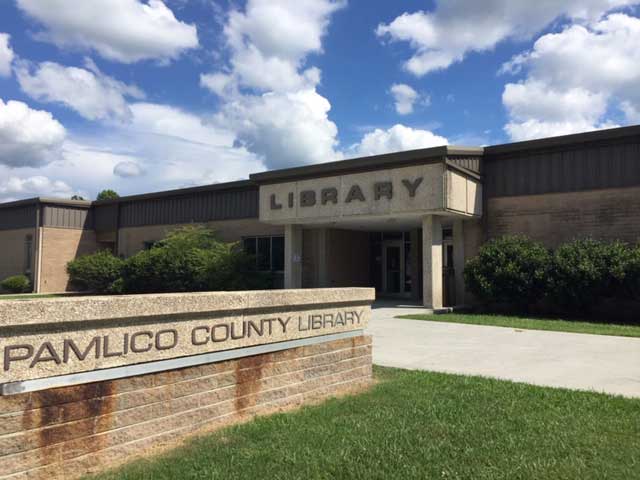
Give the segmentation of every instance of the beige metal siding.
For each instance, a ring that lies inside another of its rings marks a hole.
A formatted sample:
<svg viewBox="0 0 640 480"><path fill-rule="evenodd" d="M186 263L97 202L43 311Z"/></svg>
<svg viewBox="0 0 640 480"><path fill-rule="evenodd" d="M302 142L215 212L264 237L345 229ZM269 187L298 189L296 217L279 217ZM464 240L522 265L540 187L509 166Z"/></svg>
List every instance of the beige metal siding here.
<svg viewBox="0 0 640 480"><path fill-rule="evenodd" d="M203 222L222 220L253 218L258 218L258 192L256 188L237 190L199 193L181 196L124 202L121 204L120 221L120 227L129 227L149 225L161 225Z"/></svg>
<svg viewBox="0 0 640 480"><path fill-rule="evenodd" d="M93 208L94 226L96 231L100 233L105 232L109 232L117 230L118 226L118 210L119 206L117 202L112 204L100 205L95 205Z"/></svg>
<svg viewBox="0 0 640 480"><path fill-rule="evenodd" d="M511 152L505 155L494 155L489 152L484 161L484 178L487 198L497 197L594 190L635 186L640 184L640 136L622 141L619 139L606 143L574 145L534 151Z"/></svg>
<svg viewBox="0 0 640 480"><path fill-rule="evenodd" d="M66 206L48 205L44 205L42 211L42 226L47 227L71 229L93 229L92 214L91 210L84 208L78 208Z"/></svg>
<svg viewBox="0 0 640 480"><path fill-rule="evenodd" d="M472 172L479 173L481 172L481 156L450 156L446 159L451 163L459 167L463 168Z"/></svg>
<svg viewBox="0 0 640 480"><path fill-rule="evenodd" d="M0 230L11 230L34 227L35 229L37 214L37 206L34 202L34 204L9 208L4 208L0 209Z"/></svg>

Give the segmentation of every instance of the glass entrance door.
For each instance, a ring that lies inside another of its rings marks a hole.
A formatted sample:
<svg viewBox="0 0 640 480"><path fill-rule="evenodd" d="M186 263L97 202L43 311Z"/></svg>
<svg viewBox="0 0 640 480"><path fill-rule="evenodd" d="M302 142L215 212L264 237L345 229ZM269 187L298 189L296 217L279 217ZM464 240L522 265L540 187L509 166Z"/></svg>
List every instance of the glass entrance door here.
<svg viewBox="0 0 640 480"><path fill-rule="evenodd" d="M405 293L405 275L404 246L402 242L384 242L383 247L383 294L390 296L403 296Z"/></svg>

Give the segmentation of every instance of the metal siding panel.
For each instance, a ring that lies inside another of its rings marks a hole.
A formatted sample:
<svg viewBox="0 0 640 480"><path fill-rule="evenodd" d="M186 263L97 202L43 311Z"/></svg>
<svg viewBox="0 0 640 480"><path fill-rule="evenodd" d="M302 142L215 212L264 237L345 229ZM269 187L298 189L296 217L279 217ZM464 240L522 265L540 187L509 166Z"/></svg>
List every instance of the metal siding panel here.
<svg viewBox="0 0 640 480"><path fill-rule="evenodd" d="M589 169L588 167L587 175L583 184L580 189L593 189L598 187L600 179L598 178L599 172L599 168L597 150L596 148L592 148L587 150L587 154Z"/></svg>
<svg viewBox="0 0 640 480"><path fill-rule="evenodd" d="M572 191L576 189L579 184L581 175L579 158L576 151L568 151L564 157L562 174L558 179L553 191Z"/></svg>
<svg viewBox="0 0 640 480"><path fill-rule="evenodd" d="M612 158L612 175L611 179L612 185L622 182L625 177L624 166L624 151L619 147L614 147L611 152Z"/></svg>
<svg viewBox="0 0 640 480"><path fill-rule="evenodd" d="M0 209L0 230L8 230L35 227L36 223L36 205L28 205L26 206L21 206L12 208Z"/></svg>
<svg viewBox="0 0 640 480"><path fill-rule="evenodd" d="M233 217L237 218L240 214L241 210L241 197L239 192L234 192L233 197Z"/></svg>
<svg viewBox="0 0 640 480"><path fill-rule="evenodd" d="M501 160L500 162L495 164L494 173L496 180L496 195L506 195L507 172L508 173L506 169L505 160Z"/></svg>
<svg viewBox="0 0 640 480"><path fill-rule="evenodd" d="M616 175L615 173L616 163L615 159L612 154L613 150L612 146L605 146L599 150L600 164L601 164L600 175L604 184L608 186L615 184L614 179Z"/></svg>
<svg viewBox="0 0 640 480"><path fill-rule="evenodd" d="M117 212L117 204L111 204L113 205L97 206L92 210L94 228L100 232L111 231L116 229L115 225Z"/></svg>
<svg viewBox="0 0 640 480"><path fill-rule="evenodd" d="M618 188L640 185L640 137L620 141L587 145L573 145L550 149L545 152L525 152L513 153L503 157L488 157L484 160L485 184L488 196L499 196L541 194L545 193Z"/></svg>
<svg viewBox="0 0 640 480"><path fill-rule="evenodd" d="M625 165L627 166L625 178L628 184L636 184L640 183L640 143L625 145L624 152L624 157Z"/></svg>
<svg viewBox="0 0 640 480"><path fill-rule="evenodd" d="M529 184L529 191L532 192L539 191L542 186L541 183L541 176L546 166L548 156L544 155L540 155L531 165Z"/></svg>
<svg viewBox="0 0 640 480"><path fill-rule="evenodd" d="M51 213L48 207L44 206L42 208L42 226L48 226L52 223L50 217Z"/></svg>
<svg viewBox="0 0 640 480"><path fill-rule="evenodd" d="M518 185L517 181L517 177L519 168L519 159L515 159L515 161L509 162L509 168L507 169L508 175L506 179L505 188L507 195L512 195L517 192Z"/></svg>
<svg viewBox="0 0 640 480"><path fill-rule="evenodd" d="M212 204L213 214L212 219L216 219L217 220L221 218L221 204L219 196L217 194L213 194L212 197Z"/></svg>
<svg viewBox="0 0 640 480"><path fill-rule="evenodd" d="M256 189L209 192L200 192L187 196L178 196L149 200L142 200L121 204L121 226L126 227L154 224L173 224L199 222L238 218L256 218L258 214L258 190Z"/></svg>

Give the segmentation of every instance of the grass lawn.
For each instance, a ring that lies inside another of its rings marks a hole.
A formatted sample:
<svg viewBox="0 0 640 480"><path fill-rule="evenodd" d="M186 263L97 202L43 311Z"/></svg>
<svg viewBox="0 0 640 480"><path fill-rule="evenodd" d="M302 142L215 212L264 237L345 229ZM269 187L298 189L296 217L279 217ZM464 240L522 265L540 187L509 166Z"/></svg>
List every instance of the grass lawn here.
<svg viewBox="0 0 640 480"><path fill-rule="evenodd" d="M536 318L483 314L463 314L453 313L432 315L422 314L416 314L399 316L398 318L454 323L510 327L521 329L543 330L618 336L640 337L640 325L613 324L555 319Z"/></svg>
<svg viewBox="0 0 640 480"><path fill-rule="evenodd" d="M481 378L404 370L376 368L375 373L379 383L369 392L360 395L330 400L318 406L307 407L296 412L265 417L197 439L165 455L135 462L121 469L96 477L102 479L399 479L416 478L449 479L631 479L640 476L640 401L600 394L545 388Z"/></svg>
<svg viewBox="0 0 640 480"><path fill-rule="evenodd" d="M6 294L0 294L0 301L5 300L21 300L40 299L53 298L62 297L66 295L52 294L22 294L18 295Z"/></svg>

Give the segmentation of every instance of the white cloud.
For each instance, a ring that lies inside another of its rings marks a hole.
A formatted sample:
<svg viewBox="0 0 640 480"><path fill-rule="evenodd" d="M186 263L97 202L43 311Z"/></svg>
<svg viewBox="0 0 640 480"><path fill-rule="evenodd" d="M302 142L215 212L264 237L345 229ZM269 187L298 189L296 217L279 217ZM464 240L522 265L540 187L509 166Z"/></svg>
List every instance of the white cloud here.
<svg viewBox="0 0 640 480"><path fill-rule="evenodd" d="M337 127L328 117L331 103L312 89L288 93L267 93L260 96L242 96L226 104L218 119L220 123L227 122L235 132L240 142L249 150L263 156L267 167L273 169L290 167L307 163L317 163L335 160L338 154L333 150L337 145Z"/></svg>
<svg viewBox="0 0 640 480"><path fill-rule="evenodd" d="M137 162L129 161L122 161L115 166L113 170L114 175L124 178L135 177L142 175L143 172L140 166Z"/></svg>
<svg viewBox="0 0 640 480"><path fill-rule="evenodd" d="M470 52L482 52L492 49L500 42L508 38L527 38L539 31L556 19L563 18L586 22L598 20L603 14L612 9L638 3L638 0L540 0L536 1L490 0L480 2L476 0L437 0L435 10L431 12L420 11L412 13L404 13L387 24L380 24L376 30L377 36L395 41L408 42L415 54L404 64L404 68L419 77L433 71L445 69L454 63L459 62Z"/></svg>
<svg viewBox="0 0 640 480"><path fill-rule="evenodd" d="M202 118L198 116L173 106L153 103L140 102L130 105L133 115L130 126L124 126L125 131L130 128L136 134L147 134L162 137L172 138L181 142L213 146L232 145L235 137L227 128L217 128L210 124L206 124Z"/></svg>
<svg viewBox="0 0 640 480"><path fill-rule="evenodd" d="M513 84L507 84L503 93L503 103L507 108L512 119L522 121L532 118L541 118L553 122L566 120L593 124L606 112L607 104L607 98L604 94L594 93L581 87L559 90L552 90L547 83L535 80L529 80L523 83Z"/></svg>
<svg viewBox="0 0 640 480"><path fill-rule="evenodd" d="M137 177L139 184L144 185L143 191L236 180L247 178L249 173L264 170L264 165L258 157L237 144L236 135L230 130L228 125L218 125L199 116L168 105L145 103L135 103L131 105L132 115L131 125L124 125L115 132L114 136L108 139L110 144L120 145L122 149L126 148L131 156L137 158L136 162L144 172ZM96 139L100 144L104 139Z"/></svg>
<svg viewBox="0 0 640 480"><path fill-rule="evenodd" d="M233 88L233 77L229 74L219 73L201 74L200 79L200 86L207 89L221 97L231 93Z"/></svg>
<svg viewBox="0 0 640 480"><path fill-rule="evenodd" d="M325 34L332 14L347 4L342 0L303 0L292 2L285 0L248 0L244 11L232 10L229 14L224 30L227 46L230 52L230 73L215 72L201 76L201 84L215 93L219 94L231 84L261 91L276 91L281 92L301 90L315 87L320 80L320 71L315 67L304 68L305 59L309 54L322 52L322 38Z"/></svg>
<svg viewBox="0 0 640 480"><path fill-rule="evenodd" d="M623 111L626 117L629 122L635 124L640 123L640 106L629 101L622 101L620 105L621 110Z"/></svg>
<svg viewBox="0 0 640 480"><path fill-rule="evenodd" d="M236 137L232 132L202 117L168 105L148 103L134 103L130 105L131 117L129 122L123 123L97 124L91 136L70 135L48 154L46 164L16 163L12 169L1 164L4 157L0 156L0 179L14 177L25 182L32 177L43 177L50 180L50 186L60 181L69 186L69 190L42 187L37 193L41 195L62 195L68 197L69 192L77 193L86 198L93 198L103 188L112 188L122 195L155 191L243 179L251 172L263 171L265 167L259 158L242 147L236 145ZM0 201L33 195L25 189L23 193L16 191L0 194Z"/></svg>
<svg viewBox="0 0 640 480"><path fill-rule="evenodd" d="M640 19L623 14L612 14L588 26L578 25L570 26L558 33L544 35L536 41L531 51L517 55L503 67L502 72L526 72L526 78L518 83L506 84L503 96L503 102L509 114L509 122L505 128L512 139L518 140L585 131L614 126L616 122L609 118L612 110L619 109L629 122L637 121L640 108L640 92L637 87L640 83L640 53L636 47L640 42Z"/></svg>
<svg viewBox="0 0 640 480"><path fill-rule="evenodd" d="M444 137L436 135L429 130L416 129L399 124L397 124L386 130L377 129L364 135L361 142L351 147L349 154L357 156L367 156L400 151L434 147L448 144L448 140Z"/></svg>
<svg viewBox="0 0 640 480"><path fill-rule="evenodd" d="M299 63L309 52L322 52L322 38L328 26L330 15L347 4L341 0L301 0L294 2L286 0L249 0L244 11L232 11L225 27L225 34L232 49L237 52L242 51L250 44L267 57L275 57Z"/></svg>
<svg viewBox="0 0 640 480"><path fill-rule="evenodd" d="M23 198L27 198L39 196L49 196L63 198L69 198L75 193L71 187L65 182L58 180L53 180L41 175L24 178L20 178L16 176L3 177L0 181L0 202L7 202Z"/></svg>
<svg viewBox="0 0 640 480"><path fill-rule="evenodd" d="M12 167L43 165L53 160L59 152L66 135L65 129L49 112L31 109L28 105L22 102L10 100L5 103L0 98L0 164Z"/></svg>
<svg viewBox="0 0 640 480"><path fill-rule="evenodd" d="M43 24L46 29L38 34L38 38L53 43L62 48L93 50L105 58L119 62L130 63L148 59L167 61L177 58L184 50L199 47L196 27L178 20L170 9L160 0L150 0L143 2L136 0L98 0L74 2L72 8L67 0L16 0L20 9Z"/></svg>
<svg viewBox="0 0 640 480"><path fill-rule="evenodd" d="M400 115L406 115L412 113L414 109L414 105L421 97L421 95L411 87L405 84L393 84L390 89L390 92L394 99L395 110ZM423 103L428 103L428 97L423 99Z"/></svg>
<svg viewBox="0 0 640 480"><path fill-rule="evenodd" d="M15 70L18 81L22 90L32 98L44 102L60 103L74 110L82 116L90 120L104 120L111 119L126 120L132 115L125 97L140 99L144 97L144 93L137 87L125 84L110 77L99 71L93 62L87 59L87 69L74 67L68 67L52 62L44 62L35 66L23 61L18 63Z"/></svg>
<svg viewBox="0 0 640 480"><path fill-rule="evenodd" d="M281 168L308 163L315 163L333 160L341 156L337 150L337 127L329 118L330 102L316 91L322 74L318 68L305 64L310 53L322 53L322 39L328 27L331 15L346 4L341 0L302 0L295 2L284 0L249 0L243 10L234 10L229 14L224 30L230 60L224 70L203 75L199 78L201 85L220 96L222 106L216 118L217 125L226 126L234 132L238 143L261 159L268 168Z"/></svg>
<svg viewBox="0 0 640 480"><path fill-rule="evenodd" d="M0 76L4 76L7 77L11 75L11 65L14 58L14 53L12 49L9 44L10 35L6 33L0 33Z"/></svg>

